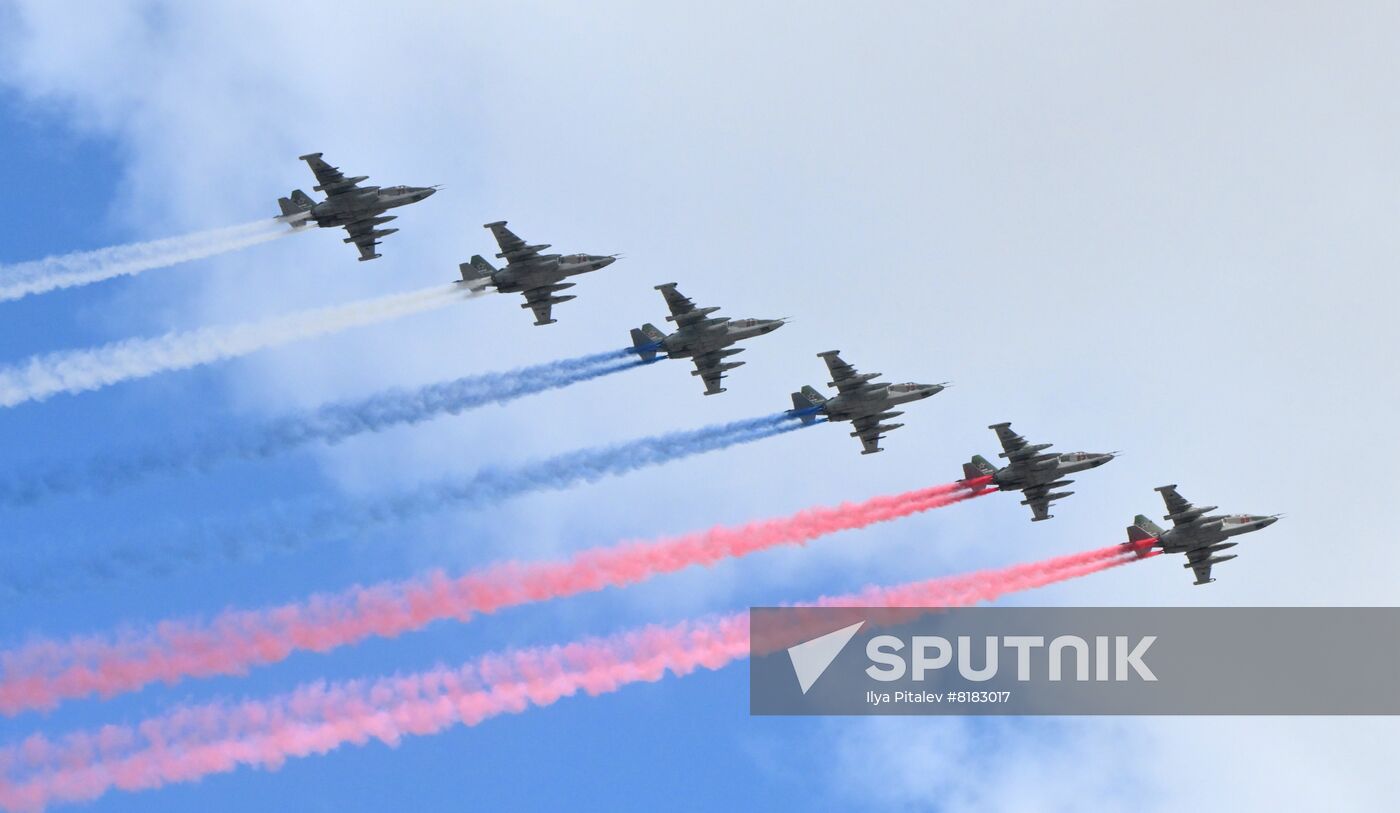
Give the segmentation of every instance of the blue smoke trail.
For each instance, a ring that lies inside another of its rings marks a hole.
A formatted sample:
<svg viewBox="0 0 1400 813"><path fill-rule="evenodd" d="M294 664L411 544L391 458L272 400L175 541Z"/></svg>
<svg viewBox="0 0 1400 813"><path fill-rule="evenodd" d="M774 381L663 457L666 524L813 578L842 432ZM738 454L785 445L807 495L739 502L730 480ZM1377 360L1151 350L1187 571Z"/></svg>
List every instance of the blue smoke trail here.
<svg viewBox="0 0 1400 813"><path fill-rule="evenodd" d="M81 586L85 582L142 576L164 576L209 562L239 563L261 560L272 554L292 551L310 543L353 536L372 527L409 518L453 505L468 509L485 508L507 499L541 491L560 490L680 459L791 432L811 425L800 421L817 410L791 411L574 451L516 466L487 466L466 477L435 482L379 501L347 505L343 501L261 506L256 520L236 525L205 524L179 532L180 541L149 548L111 548L94 558L14 570L24 573L25 583L0 581L0 596L7 592L16 595Z"/></svg>
<svg viewBox="0 0 1400 813"><path fill-rule="evenodd" d="M471 376L409 390L389 390L355 402L328 404L306 414L288 416L242 433L214 433L183 443L175 442L118 455L106 455L89 461L16 474L0 482L0 502L13 505L31 504L53 495L91 491L108 492L157 474L207 470L223 460L260 460L316 442L334 444L355 435L423 422L444 415L455 415L491 404L501 404L532 394L553 390L652 363L639 358L631 347L500 372Z"/></svg>

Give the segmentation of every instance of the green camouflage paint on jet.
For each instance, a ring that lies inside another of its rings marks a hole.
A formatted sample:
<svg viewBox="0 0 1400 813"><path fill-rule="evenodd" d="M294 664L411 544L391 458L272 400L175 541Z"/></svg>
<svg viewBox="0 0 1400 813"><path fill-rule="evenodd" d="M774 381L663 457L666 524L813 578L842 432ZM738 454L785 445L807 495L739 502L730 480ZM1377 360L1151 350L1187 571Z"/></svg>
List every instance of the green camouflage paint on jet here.
<svg viewBox="0 0 1400 813"><path fill-rule="evenodd" d="M1025 494L1021 504L1030 507L1033 514L1032 521L1042 521L1054 517L1047 512L1051 503L1075 493L1071 491L1052 491L1073 483L1065 476L1101 466L1112 460L1118 453L1077 452L1061 453L1046 453L1052 444L1028 444L1024 437L1011 430L1009 422L989 426L996 434L1003 448L999 456L1008 460L1006 467L998 468L980 455L973 456L970 462L962 465L967 482L990 476L992 484L1002 491L1020 490Z"/></svg>
<svg viewBox="0 0 1400 813"><path fill-rule="evenodd" d="M317 181L314 190L325 192L326 199L318 203L299 188L278 201L282 214L278 219L291 225L294 229L304 227L309 220L321 228L343 227L349 235L343 242L355 244L360 253L359 261L371 260L382 256L375 252L379 239L396 232L398 228L376 228L397 218L383 213L389 209L416 203L434 194L440 187L393 186L389 187L359 186L369 176L345 177L339 169L322 160L322 153L312 153L298 157L308 163Z"/></svg>
<svg viewBox="0 0 1400 813"><path fill-rule="evenodd" d="M785 323L785 319L735 319L713 316L719 307L696 308L693 301L678 292L676 282L654 286L663 296L671 313L665 320L676 323L677 329L668 335L649 323L631 331L634 348L643 359L649 361L661 353L672 359L691 358L696 368L691 374L702 378L707 396L727 391L720 384L727 371L743 365L744 361L724 361L730 357L741 352L743 348L730 347L738 342L775 331Z"/></svg>

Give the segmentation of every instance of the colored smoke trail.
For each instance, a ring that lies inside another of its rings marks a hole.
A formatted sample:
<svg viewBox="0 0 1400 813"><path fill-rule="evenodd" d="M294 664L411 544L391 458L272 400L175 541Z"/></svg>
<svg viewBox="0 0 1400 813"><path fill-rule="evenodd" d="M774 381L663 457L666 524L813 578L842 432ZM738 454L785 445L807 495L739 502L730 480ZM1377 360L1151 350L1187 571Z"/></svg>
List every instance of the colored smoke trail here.
<svg viewBox="0 0 1400 813"><path fill-rule="evenodd" d="M989 492L953 483L831 507L821 507L734 527L720 526L686 535L581 551L563 562L503 563L453 579L437 571L424 578L351 589L261 611L227 611L207 623L166 621L141 631L126 630L117 636L86 636L66 641L36 641L15 652L0 652L0 714L53 707L63 700L95 694L108 697L158 682L174 683L185 678L246 673L251 667L277 662L299 651L323 652L374 637L393 637L441 620L469 621L472 616L508 607L634 584L652 577L786 545L799 544L840 531L856 529L954 504Z"/></svg>
<svg viewBox="0 0 1400 813"><path fill-rule="evenodd" d="M0 586L20 596L70 588L87 582L127 578L136 575L164 575L211 561L240 562L294 550L313 542L354 536L370 528L452 506L468 509L489 507L507 499L539 491L560 490L637 470L802 429L798 414L782 412L771 415L637 439L607 446L587 448L516 466L488 466L464 478L447 479L377 501L310 500L294 504L264 504L252 519L230 522L206 521L167 533L168 540L140 546L113 546L56 562L24 568L22 583L13 575Z"/></svg>
<svg viewBox="0 0 1400 813"><path fill-rule="evenodd" d="M41 401L55 394L89 391L125 381L242 356L266 348L441 307L468 296L454 284L289 314L253 323L205 328L187 332L171 332L159 337L130 339L83 350L65 351L33 357L19 364L0 368L0 406L8 407L29 401Z"/></svg>
<svg viewBox="0 0 1400 813"><path fill-rule="evenodd" d="M455 415L490 404L500 404L541 392L557 389L648 364L627 348L493 373L470 376L413 389L393 389L359 400L328 404L311 411L278 419L244 432L218 432L184 443L176 441L134 452L44 469L32 465L0 482L0 501L11 504L28 504L58 494L114 490L156 474L208 469L224 459L260 460L316 442L332 444L363 433L383 431L394 426L416 424L446 414Z"/></svg>
<svg viewBox="0 0 1400 813"><path fill-rule="evenodd" d="M0 266L0 303L54 290L79 286L208 257L270 241L296 232L288 224L271 219L260 220L230 227L202 231L180 236L49 257L39 260Z"/></svg>
<svg viewBox="0 0 1400 813"><path fill-rule="evenodd" d="M475 725L492 717L544 706L581 693L595 697L637 682L656 682L669 673L680 677L701 669L717 670L748 655L749 632L746 612L664 626L651 626L605 637L586 638L564 645L513 650L481 658L455 669L442 668L370 681L317 682L269 699L182 707L132 726L110 726L53 740L39 733L0 753L0 808L28 813L56 802L90 800L114 789L133 791L192 781L243 766L277 768L290 758L326 753L342 746L377 740L393 746L405 737L433 734L456 725ZM873 588L851 596L822 599L826 604L869 604L869 598L970 603L1103 570L1140 558L1118 546L974 575L977 586L969 588L966 577L937 579L904 586Z"/></svg>

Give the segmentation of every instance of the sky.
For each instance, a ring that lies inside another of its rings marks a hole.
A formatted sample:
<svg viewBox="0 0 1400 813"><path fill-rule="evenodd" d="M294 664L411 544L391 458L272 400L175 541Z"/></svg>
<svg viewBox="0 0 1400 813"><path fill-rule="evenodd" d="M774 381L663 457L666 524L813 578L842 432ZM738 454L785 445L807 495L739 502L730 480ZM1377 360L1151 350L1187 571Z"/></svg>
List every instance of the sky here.
<svg viewBox="0 0 1400 813"><path fill-rule="evenodd" d="M202 367L2 410L0 474L248 426L327 402L621 347L635 325L663 322L662 281L730 316L791 316L790 325L751 344L723 395L710 398L672 361L518 401L262 460L0 511L0 555L9 576L49 569L119 543L145 551L208 523L260 515L279 500L353 506L443 477L632 437L776 412L800 385L826 382L819 350L896 381L953 381L948 391L909 409L881 455L861 456L842 428L823 426L570 489L417 518L253 561L209 562L166 577L117 573L70 589L0 598L0 645L270 604L441 567L456 572L506 558L532 559L950 481L970 454L995 452L995 421L1063 450L1125 450L1038 524L1006 494L621 590L525 607L255 670L0 720L0 742L145 717L184 702L271 695L305 681L410 672L498 650L1040 558L1120 542L1134 513L1162 514L1153 486L1176 482L1186 498L1232 511L1288 514L1200 588L1168 557L1004 599L1032 606L1390 606L1400 557L1387 532L1400 445L1387 425L1400 397L1390 365L1400 202L1394 6L1254 3L875 4L578 4L302 3L54 3L0 2L1 264L230 225L276 214L275 198L314 183L297 156L311 151L374 183L444 184L443 192L402 212L377 261L358 264L338 233L318 231L138 276L1 304L2 363L132 337L227 324L449 282L470 255L495 253L484 223L504 219L527 241L625 258L580 281L550 327L534 328L514 297L493 296ZM145 793L104 795L91 809L348 809L793 807L938 810L1379 808L1400 798L1386 743L1400 733L1386 718L772 719L750 717L743 664L541 708L389 747L373 744Z"/></svg>

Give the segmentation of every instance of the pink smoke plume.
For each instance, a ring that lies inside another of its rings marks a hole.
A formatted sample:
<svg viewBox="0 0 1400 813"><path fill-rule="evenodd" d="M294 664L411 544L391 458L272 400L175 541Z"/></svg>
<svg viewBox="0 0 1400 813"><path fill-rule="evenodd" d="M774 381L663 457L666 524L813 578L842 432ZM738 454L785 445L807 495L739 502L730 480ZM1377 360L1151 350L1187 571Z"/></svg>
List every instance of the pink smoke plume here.
<svg viewBox="0 0 1400 813"><path fill-rule="evenodd" d="M225 612L209 622L166 621L143 631L128 631L116 636L33 642L21 649L0 654L0 712L12 715L25 710L53 707L63 700L95 694L105 697L133 691L154 682L174 683L186 678L243 674L254 666L278 662L299 651L323 652L374 637L393 637L448 618L463 622L480 613L640 582L653 576L761 551L777 546L802 543L836 532L860 528L960 502L985 493L986 477L834 506L809 509L790 516L757 521L735 527L719 527L676 537L585 550L562 562L504 563L453 579L437 571L423 578L363 587L264 610Z"/></svg>
<svg viewBox="0 0 1400 813"><path fill-rule="evenodd" d="M680 677L702 668L716 670L746 656L749 644L748 615L743 613L664 626L652 626L603 638L590 638L559 646L515 650L484 657L455 669L440 668L417 674L336 684L316 683L268 700L183 707L133 726L110 726L53 740L37 734L0 754L0 809L33 813L54 802L90 800L114 789L132 791L156 788L246 766L276 769L288 759L325 753L347 744L363 744L374 739L394 746L404 737L436 733L454 725L474 725L491 717L543 706L576 694L600 695L633 683L659 681L667 672ZM958 606L1085 575L1144 558L1144 549L1116 546L1035 563L821 599L818 604L867 606Z"/></svg>

